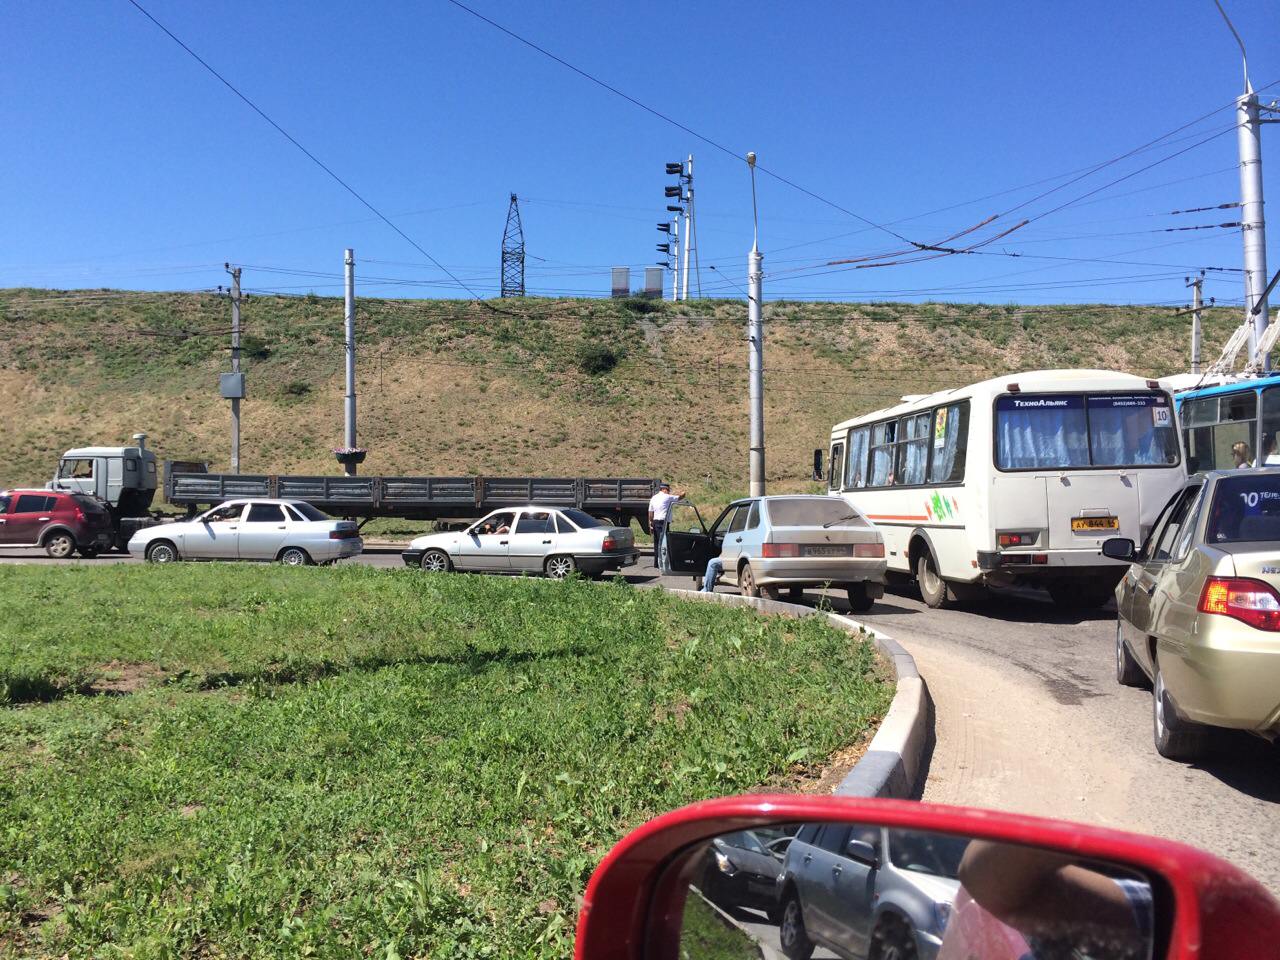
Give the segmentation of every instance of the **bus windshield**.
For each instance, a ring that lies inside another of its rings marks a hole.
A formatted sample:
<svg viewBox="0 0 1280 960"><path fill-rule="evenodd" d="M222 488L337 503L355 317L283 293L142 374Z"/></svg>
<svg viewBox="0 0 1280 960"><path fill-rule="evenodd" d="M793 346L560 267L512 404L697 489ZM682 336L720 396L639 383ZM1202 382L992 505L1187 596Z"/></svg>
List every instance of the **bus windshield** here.
<svg viewBox="0 0 1280 960"><path fill-rule="evenodd" d="M1000 396L996 402L996 466L1001 470L1057 469L1107 467L1169 466L1179 463L1179 447L1169 396L1159 392L1081 394L1025 394Z"/></svg>

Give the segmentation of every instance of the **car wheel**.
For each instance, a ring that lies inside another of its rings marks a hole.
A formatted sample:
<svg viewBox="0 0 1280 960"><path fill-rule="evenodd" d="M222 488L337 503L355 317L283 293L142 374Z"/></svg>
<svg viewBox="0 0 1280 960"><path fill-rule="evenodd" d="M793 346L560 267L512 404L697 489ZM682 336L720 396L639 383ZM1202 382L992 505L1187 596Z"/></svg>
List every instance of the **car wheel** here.
<svg viewBox="0 0 1280 960"><path fill-rule="evenodd" d="M288 547L281 552L278 559L282 564L294 567L312 565L312 560L307 552L301 548L295 547Z"/></svg>
<svg viewBox="0 0 1280 960"><path fill-rule="evenodd" d="M47 555L55 559L65 559L71 556L75 548L74 538L68 533L64 531L57 531L46 538L44 545Z"/></svg>
<svg viewBox="0 0 1280 960"><path fill-rule="evenodd" d="M431 573L446 573L452 571L452 564L448 556L443 550L432 549L425 552L420 559L420 566L423 571Z"/></svg>
<svg viewBox="0 0 1280 960"><path fill-rule="evenodd" d="M1124 642L1122 621L1117 617L1115 643L1116 677L1118 683L1125 686L1136 687L1145 686L1146 676Z"/></svg>
<svg viewBox="0 0 1280 960"><path fill-rule="evenodd" d="M180 559L177 550L171 542L161 540L152 543L146 548L145 557L148 562L160 564L176 562Z"/></svg>
<svg viewBox="0 0 1280 960"><path fill-rule="evenodd" d="M557 580L562 580L573 574L577 568L573 556L563 555L557 555L548 558L544 564L544 573L550 578Z"/></svg>
<svg viewBox="0 0 1280 960"><path fill-rule="evenodd" d="M749 563L745 563L740 569L738 578L739 582L739 587L741 595L749 597L760 597L760 589L755 583L753 574Z"/></svg>
<svg viewBox="0 0 1280 960"><path fill-rule="evenodd" d="M779 940L783 953L791 960L809 960L814 950L814 945L808 938L805 928L802 909L798 898L794 891L788 894L782 905L779 926Z"/></svg>
<svg viewBox="0 0 1280 960"><path fill-rule="evenodd" d="M922 598L928 607L935 609L940 609L948 605L947 583L940 577L931 551L926 547L917 559L916 568L916 578Z"/></svg>
<svg viewBox="0 0 1280 960"><path fill-rule="evenodd" d="M902 920L886 916L877 926L872 935L871 947L868 953L868 960L917 960L917 952L915 940L909 927Z"/></svg>
<svg viewBox="0 0 1280 960"><path fill-rule="evenodd" d="M851 583L846 585L847 596L849 605L852 611L856 613L862 613L871 610L874 604L874 598L870 596L865 583Z"/></svg>
<svg viewBox="0 0 1280 960"><path fill-rule="evenodd" d="M1208 732L1205 727L1179 717L1166 688L1162 672L1157 661L1155 665L1155 677L1153 687L1153 729L1155 745L1158 753L1167 759L1183 761L1193 760L1203 753Z"/></svg>

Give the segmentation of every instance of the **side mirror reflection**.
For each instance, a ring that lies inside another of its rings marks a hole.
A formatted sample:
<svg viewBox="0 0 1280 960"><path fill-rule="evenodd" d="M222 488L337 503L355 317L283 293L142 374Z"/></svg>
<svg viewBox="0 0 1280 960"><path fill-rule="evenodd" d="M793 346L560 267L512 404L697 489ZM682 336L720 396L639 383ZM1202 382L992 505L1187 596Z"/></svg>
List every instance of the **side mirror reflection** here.
<svg viewBox="0 0 1280 960"><path fill-rule="evenodd" d="M1102 554L1109 558L1121 561L1133 561L1136 556L1135 542L1127 538L1109 538L1102 543Z"/></svg>
<svg viewBox="0 0 1280 960"><path fill-rule="evenodd" d="M836 957L864 960L892 956L961 960L972 957L1086 957L1111 960L1150 960L1158 936L1151 881L1130 868L1041 848L869 824L826 822L791 824L741 830L714 838L693 859L681 930L680 956L693 960L729 957Z"/></svg>

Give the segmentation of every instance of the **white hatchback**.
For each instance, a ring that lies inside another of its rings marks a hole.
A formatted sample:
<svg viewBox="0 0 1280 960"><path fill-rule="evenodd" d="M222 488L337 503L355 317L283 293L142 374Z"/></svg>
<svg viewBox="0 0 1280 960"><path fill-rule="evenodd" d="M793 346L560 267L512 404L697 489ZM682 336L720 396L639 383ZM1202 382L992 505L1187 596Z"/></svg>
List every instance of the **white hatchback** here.
<svg viewBox="0 0 1280 960"><path fill-rule="evenodd" d="M130 555L157 563L185 560L243 560L276 561L297 566L332 562L359 554L364 546L355 521L332 519L303 500L230 500L189 521L166 523L140 530L127 544Z"/></svg>
<svg viewBox="0 0 1280 960"><path fill-rule="evenodd" d="M797 593L808 587L830 585L847 591L850 606L854 611L865 612L884 592L886 562L883 535L861 512L840 497L792 495L745 499L732 502L708 528L692 504L677 504L665 538L666 568L701 576L711 556L721 557L724 576L739 587L743 595L777 597L781 587ZM691 509L694 526L681 519L682 511Z"/></svg>

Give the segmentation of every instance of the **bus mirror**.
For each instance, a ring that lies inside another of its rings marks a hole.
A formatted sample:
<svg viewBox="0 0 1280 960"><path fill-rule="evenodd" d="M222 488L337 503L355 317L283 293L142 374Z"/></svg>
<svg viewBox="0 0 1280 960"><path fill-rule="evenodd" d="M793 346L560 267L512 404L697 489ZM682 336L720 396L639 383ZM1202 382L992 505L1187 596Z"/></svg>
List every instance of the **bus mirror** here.
<svg viewBox="0 0 1280 960"><path fill-rule="evenodd" d="M822 448L815 448L813 455L813 464L812 481L819 481L823 480L825 476L824 467L824 452Z"/></svg>

